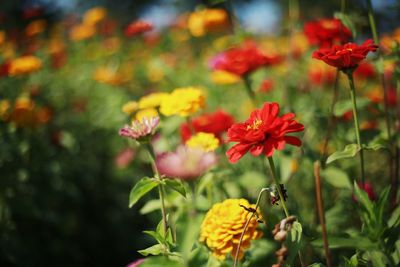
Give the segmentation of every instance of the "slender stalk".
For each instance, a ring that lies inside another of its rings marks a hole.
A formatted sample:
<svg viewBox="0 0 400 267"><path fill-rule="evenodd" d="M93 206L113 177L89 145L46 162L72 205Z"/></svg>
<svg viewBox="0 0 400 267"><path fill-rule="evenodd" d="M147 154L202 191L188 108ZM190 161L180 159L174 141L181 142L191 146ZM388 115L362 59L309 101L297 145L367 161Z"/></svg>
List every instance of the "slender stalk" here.
<svg viewBox="0 0 400 267"><path fill-rule="evenodd" d="M289 216L289 213L285 203L285 200L283 196L278 178L276 174L276 171L273 159L272 157L268 157L268 159L272 175L273 181L274 182L278 192L280 200L280 202L284 211L286 218L290 217ZM302 252L298 251L298 256L300 264L303 267L304 265L301 253Z"/></svg>
<svg viewBox="0 0 400 267"><path fill-rule="evenodd" d="M250 213L251 213L250 218L249 216L245 224L239 240L239 243L236 250L235 254L234 263L233 267L236 267L237 265L240 248L242 244L244 235L251 220L254 216L260 203L261 197L263 193L264 192L270 190L267 188L262 188L260 192L259 193L255 207L253 211L252 212L248 212L247 215Z"/></svg>
<svg viewBox="0 0 400 267"><path fill-rule="evenodd" d="M320 169L320 165L318 161L315 161L314 164L315 187L316 193L316 198L318 215L322 230L322 234L326 259L326 261L327 267L332 267L332 261L330 252L329 248L328 237L326 228L325 217L323 201L321 189L322 188L321 184Z"/></svg>
<svg viewBox="0 0 400 267"><path fill-rule="evenodd" d="M245 86L246 91L248 95L254 106L257 106L256 100L256 96L253 90L252 91L251 81L248 75L245 75L243 78L243 79Z"/></svg>
<svg viewBox="0 0 400 267"><path fill-rule="evenodd" d="M274 162L272 157L268 157L268 159L272 175L272 178L279 195L280 201L286 217L289 217L289 213L287 208L285 202L280 186L276 173Z"/></svg>
<svg viewBox="0 0 400 267"><path fill-rule="evenodd" d="M338 84L340 73L339 69L336 72L335 81L334 85L332 98L331 107L330 111L331 113L328 123L328 129L326 133L326 135L323 146L322 153L321 157L322 167L325 167L325 162L327 157L329 141L331 137L333 129L334 129L335 125L335 123L334 108L338 98Z"/></svg>
<svg viewBox="0 0 400 267"><path fill-rule="evenodd" d="M165 190L163 185L161 182L158 184L158 188L159 196L161 204L161 208L163 224L163 230L165 237L167 234L168 226L167 219L165 203ZM155 158L155 154L152 146L149 141L149 143L146 143L146 148L148 151L151 164L153 170L157 179L161 179L159 180L162 181L162 177L159 174L159 172L156 165Z"/></svg>
<svg viewBox="0 0 400 267"><path fill-rule="evenodd" d="M188 126L191 133L191 135L195 134L196 132L189 116L186 117L186 122Z"/></svg>
<svg viewBox="0 0 400 267"><path fill-rule="evenodd" d="M353 77L353 75L350 71L350 73L346 73L348 77L350 89L350 93L352 102L352 106L354 122L355 127L357 144L360 150L360 154L359 152L360 158L361 177L361 181L363 185L365 183L364 160L363 150L361 142L359 125L356 100L356 95Z"/></svg>

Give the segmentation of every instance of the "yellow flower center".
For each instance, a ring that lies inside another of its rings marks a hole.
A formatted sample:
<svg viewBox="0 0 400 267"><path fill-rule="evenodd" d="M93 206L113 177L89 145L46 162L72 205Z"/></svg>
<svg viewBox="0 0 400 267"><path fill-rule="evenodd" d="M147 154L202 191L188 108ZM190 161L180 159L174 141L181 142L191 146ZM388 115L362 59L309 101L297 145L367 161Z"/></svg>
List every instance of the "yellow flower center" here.
<svg viewBox="0 0 400 267"><path fill-rule="evenodd" d="M246 130L258 130L260 127L262 123L262 120L258 119L255 119L252 124L247 126Z"/></svg>
<svg viewBox="0 0 400 267"><path fill-rule="evenodd" d="M338 50L336 53L336 55L340 54L344 52L351 52L354 50L350 48L345 48L347 49Z"/></svg>

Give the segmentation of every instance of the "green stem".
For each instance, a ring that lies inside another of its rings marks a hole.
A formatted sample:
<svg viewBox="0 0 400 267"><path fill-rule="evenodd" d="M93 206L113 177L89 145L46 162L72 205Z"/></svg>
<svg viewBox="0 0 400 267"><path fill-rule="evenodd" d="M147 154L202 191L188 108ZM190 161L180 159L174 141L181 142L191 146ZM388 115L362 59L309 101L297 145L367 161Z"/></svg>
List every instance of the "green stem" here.
<svg viewBox="0 0 400 267"><path fill-rule="evenodd" d="M168 225L167 220L166 210L165 203L165 191L164 186L162 182L162 178L159 174L159 172L156 165L155 158L155 154L152 146L150 142L149 142L145 144L145 145L148 152L152 168L155 174L156 178L160 180L160 184L159 182L158 187L159 196L161 204L161 208L163 224L163 228L164 236L167 236Z"/></svg>
<svg viewBox="0 0 400 267"><path fill-rule="evenodd" d="M281 190L279 181L277 176L276 173L274 162L272 157L267 157L268 159L272 175L272 178L279 195L280 201L286 217L287 218L289 217L289 213L285 203L285 201Z"/></svg>
<svg viewBox="0 0 400 267"><path fill-rule="evenodd" d="M236 249L233 267L235 267L237 266L238 258L244 235L251 220L254 216L257 211L263 192L270 190L267 188L262 188L260 192L259 193L255 207L250 216L247 220L245 224L242 232L240 238L239 243ZM250 210L246 215L246 217L249 212L250 214Z"/></svg>
<svg viewBox="0 0 400 267"><path fill-rule="evenodd" d="M361 175L361 181L364 185L365 180L364 163L364 159L363 150L361 142L359 125L356 100L356 95L354 83L353 76L352 72L348 73L346 73L348 77L349 81L350 89L350 93L352 102L352 106L354 121L354 125L355 127L357 144L360 150L359 156L360 155Z"/></svg>
<svg viewBox="0 0 400 267"><path fill-rule="evenodd" d="M256 96L253 90L252 91L251 80L248 75L245 75L243 78L243 79L245 86L246 91L254 106L257 106L256 100Z"/></svg>

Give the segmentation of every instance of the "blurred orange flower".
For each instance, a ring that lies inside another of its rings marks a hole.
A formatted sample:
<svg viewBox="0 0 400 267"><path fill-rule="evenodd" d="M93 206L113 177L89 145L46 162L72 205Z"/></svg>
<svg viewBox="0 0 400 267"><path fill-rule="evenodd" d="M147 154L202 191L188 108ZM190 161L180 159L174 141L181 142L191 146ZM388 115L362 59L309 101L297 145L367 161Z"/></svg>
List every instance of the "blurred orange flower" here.
<svg viewBox="0 0 400 267"><path fill-rule="evenodd" d="M105 18L107 14L107 10L105 8L101 7L95 7L86 11L84 15L83 16L83 23L87 25L94 25L96 24Z"/></svg>
<svg viewBox="0 0 400 267"><path fill-rule="evenodd" d="M29 24L28 25L25 30L26 35L30 37L37 35L41 33L45 30L47 22L43 19L39 19L41 20L37 20L33 21Z"/></svg>
<svg viewBox="0 0 400 267"><path fill-rule="evenodd" d="M71 40L76 41L84 40L93 37L96 32L96 30L94 26L93 25L83 24L78 24L80 25L75 25L70 31L69 36Z"/></svg>
<svg viewBox="0 0 400 267"><path fill-rule="evenodd" d="M34 56L22 56L24 57L17 58L11 61L9 68L9 75L12 76L28 74L34 72L38 70L42 67L42 61L38 58Z"/></svg>
<svg viewBox="0 0 400 267"><path fill-rule="evenodd" d="M126 80L122 75L115 70L111 68L107 67L101 67L97 68L93 76L93 79L100 83L109 84L107 85L117 86L122 84L127 81Z"/></svg>
<svg viewBox="0 0 400 267"><path fill-rule="evenodd" d="M208 32L213 32L218 31L225 28L229 25L229 18L227 12L223 9L202 9L204 10L196 11L191 13L188 19L187 26L189 30L193 36L198 37L205 35Z"/></svg>

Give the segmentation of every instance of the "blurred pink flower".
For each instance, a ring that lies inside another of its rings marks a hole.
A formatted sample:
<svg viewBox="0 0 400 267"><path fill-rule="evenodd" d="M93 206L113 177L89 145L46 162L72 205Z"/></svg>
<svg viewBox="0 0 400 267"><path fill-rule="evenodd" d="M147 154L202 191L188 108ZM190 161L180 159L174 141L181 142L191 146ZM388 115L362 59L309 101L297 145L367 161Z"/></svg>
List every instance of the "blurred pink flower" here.
<svg viewBox="0 0 400 267"><path fill-rule="evenodd" d="M122 128L119 131L119 135L123 137L129 137L127 138L137 139L150 135L154 134L154 132L159 123L160 119L157 115L156 117L148 118L144 117L141 121L137 120L136 120L132 122L131 126L126 125Z"/></svg>
<svg viewBox="0 0 400 267"><path fill-rule="evenodd" d="M213 167L217 162L217 157L215 153L211 152L206 152L201 149L195 148L190 148L182 145L177 148L176 152L169 152L162 154L158 156L156 161L157 167L160 173L169 177L174 178L189 179L193 179L197 178Z"/></svg>
<svg viewBox="0 0 400 267"><path fill-rule="evenodd" d="M140 264L144 262L145 259L139 259L127 265L126 267L136 267L140 265Z"/></svg>
<svg viewBox="0 0 400 267"><path fill-rule="evenodd" d="M119 152L116 156L114 160L115 164L118 168L124 168L128 166L130 162L134 159L135 153L135 151L131 148L126 148Z"/></svg>

